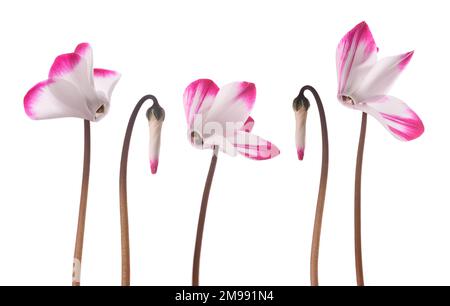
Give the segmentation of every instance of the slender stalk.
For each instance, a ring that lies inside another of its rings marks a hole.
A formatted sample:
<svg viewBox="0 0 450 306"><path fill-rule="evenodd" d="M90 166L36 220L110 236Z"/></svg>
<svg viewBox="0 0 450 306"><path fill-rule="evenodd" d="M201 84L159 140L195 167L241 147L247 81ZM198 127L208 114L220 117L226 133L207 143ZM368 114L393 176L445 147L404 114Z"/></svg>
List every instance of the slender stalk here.
<svg viewBox="0 0 450 306"><path fill-rule="evenodd" d="M151 95L146 95L136 105L130 117L127 128L124 140L121 159L120 168L119 188L120 196L120 212L121 234L121 243L122 265L122 286L130 286L130 254L129 231L127 196L127 169L129 148L134 124L139 111L145 102L150 99L156 104L158 103L157 98Z"/></svg>
<svg viewBox="0 0 450 306"><path fill-rule="evenodd" d="M301 90L299 96L304 96L304 92L307 90L312 93L316 102L320 118L322 138L322 164L320 181L317 201L311 249L310 270L310 280L312 286L319 286L318 269L319 254L320 244L321 232L324 208L328 175L329 155L328 133L325 113L323 105L320 97L316 90L311 86L304 86Z"/></svg>
<svg viewBox="0 0 450 306"><path fill-rule="evenodd" d="M82 185L81 191L79 213L77 229L75 246L73 267L72 282L72 286L80 286L81 263L82 257L83 246L85 227L88 193L89 182L90 166L90 145L91 141L90 136L90 123L88 120L84 120L84 160L83 164Z"/></svg>
<svg viewBox="0 0 450 306"><path fill-rule="evenodd" d="M213 179L217 162L218 156L218 147L214 147L213 154L209 170L205 184L201 205L197 230L195 249L194 254L193 265L192 286L199 286L199 278L200 262L202 243L204 228L206 217L208 201Z"/></svg>
<svg viewBox="0 0 450 306"><path fill-rule="evenodd" d="M362 112L362 116L361 127L358 149L356 165L355 178L354 221L355 257L356 273L357 283L358 286L364 286L363 266L362 255L361 228L361 191L362 169L365 141L367 125L367 113Z"/></svg>

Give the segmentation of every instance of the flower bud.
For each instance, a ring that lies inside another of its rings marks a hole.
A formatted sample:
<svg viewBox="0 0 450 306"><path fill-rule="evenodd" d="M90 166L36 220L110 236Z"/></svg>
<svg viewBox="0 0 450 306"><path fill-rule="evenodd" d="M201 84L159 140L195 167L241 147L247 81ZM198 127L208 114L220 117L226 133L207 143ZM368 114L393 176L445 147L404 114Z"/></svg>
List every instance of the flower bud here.
<svg viewBox="0 0 450 306"><path fill-rule="evenodd" d="M298 96L300 97L295 98L293 102L293 107L295 115L296 124L295 133L296 147L299 161L304 159L305 144L306 126L307 114L310 104L307 98L303 96Z"/></svg>
<svg viewBox="0 0 450 306"><path fill-rule="evenodd" d="M159 156L161 139L161 135L162 125L164 121L165 117L165 111L158 103L154 103L147 111L146 115L148 120L149 125L150 139L149 151L151 172L152 174L156 174L158 166L159 160Z"/></svg>

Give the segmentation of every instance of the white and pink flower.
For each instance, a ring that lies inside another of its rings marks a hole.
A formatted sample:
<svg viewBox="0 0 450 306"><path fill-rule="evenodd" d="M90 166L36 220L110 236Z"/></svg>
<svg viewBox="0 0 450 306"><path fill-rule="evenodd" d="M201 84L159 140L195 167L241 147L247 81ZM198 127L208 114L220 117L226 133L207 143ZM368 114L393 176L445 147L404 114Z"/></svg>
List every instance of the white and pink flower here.
<svg viewBox="0 0 450 306"><path fill-rule="evenodd" d="M226 85L220 88L212 81L207 79L200 79L190 84L186 89L184 95L184 104L188 128L188 137L192 145L200 149L210 149L217 147L222 151L233 156L238 153L248 158L256 160L265 160L277 156L280 152L278 148L270 142L250 133L254 124L254 120L249 116L255 102L256 96L256 88L253 83L243 82L237 82Z"/></svg>
<svg viewBox="0 0 450 306"><path fill-rule="evenodd" d="M407 53L377 60L378 49L368 26L365 22L362 22L345 35L338 45L336 57L338 80L338 98L345 106L368 113L378 120L390 133L400 140L409 141L417 138L423 134L424 126L418 115L403 102L397 98L387 95L391 86L408 64L412 57L414 52Z"/></svg>
<svg viewBox="0 0 450 306"><path fill-rule="evenodd" d="M26 114L33 119L46 119L68 117L76 117L91 121L98 121L106 115L109 109L112 92L120 78L120 74L114 71L103 69L93 69L93 54L90 45L86 43L83 43L78 45L73 53L64 54L57 57L52 66L49 73L48 79L39 83L29 90L24 99L24 106Z"/></svg>

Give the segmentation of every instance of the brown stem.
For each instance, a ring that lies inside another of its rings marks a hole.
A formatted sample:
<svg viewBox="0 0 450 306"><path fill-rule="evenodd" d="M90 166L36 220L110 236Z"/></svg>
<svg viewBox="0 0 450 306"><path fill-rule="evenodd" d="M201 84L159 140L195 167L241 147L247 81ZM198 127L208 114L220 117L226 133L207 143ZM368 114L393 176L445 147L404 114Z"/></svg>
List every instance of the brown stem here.
<svg viewBox="0 0 450 306"><path fill-rule="evenodd" d="M361 127L358 149L356 166L355 177L355 193L354 220L354 224L355 254L356 276L358 286L364 286L363 266L362 255L361 228L361 191L362 169L365 141L367 125L367 113L362 112L362 116Z"/></svg>
<svg viewBox="0 0 450 306"><path fill-rule="evenodd" d="M130 286L130 254L129 231L127 200L127 169L129 148L134 124L138 113L143 104L150 98L154 103L158 103L157 99L151 95L146 95L136 105L130 117L125 136L123 146L120 167L119 189L120 195L120 212L121 234L121 243L122 265L122 286Z"/></svg>
<svg viewBox="0 0 450 306"><path fill-rule="evenodd" d="M85 226L86 215L88 194L89 180L90 166L90 123L88 120L84 120L84 161L83 165L82 186L81 191L79 213L77 229L75 246L73 267L72 282L72 286L80 286L80 281L81 265L83 246Z"/></svg>
<svg viewBox="0 0 450 306"><path fill-rule="evenodd" d="M318 271L318 267L319 255L321 232L324 208L328 175L329 153L328 135L326 119L324 108L320 97L316 90L311 86L304 86L301 90L299 96L301 98L307 100L304 96L304 91L309 90L313 95L315 99L319 113L321 125L322 139L322 164L320 181L316 209L313 233L311 249L310 270L310 280L312 286L319 286Z"/></svg>
<svg viewBox="0 0 450 306"><path fill-rule="evenodd" d="M213 179L218 157L218 147L215 147L213 153L210 166L205 185L202 199L197 230L195 249L193 263L192 286L199 286L199 278L200 262L202 243L205 222L207 210L208 201Z"/></svg>

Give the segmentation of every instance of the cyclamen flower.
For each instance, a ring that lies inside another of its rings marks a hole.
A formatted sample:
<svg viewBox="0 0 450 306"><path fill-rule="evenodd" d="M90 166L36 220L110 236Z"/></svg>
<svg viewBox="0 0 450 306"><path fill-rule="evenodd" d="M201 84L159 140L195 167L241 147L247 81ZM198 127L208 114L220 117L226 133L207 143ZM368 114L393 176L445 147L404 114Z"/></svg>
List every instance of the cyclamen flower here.
<svg viewBox="0 0 450 306"><path fill-rule="evenodd" d="M216 146L222 151L233 156L238 153L248 158L256 160L263 160L272 158L276 156L280 153L279 149L271 143L253 134L249 133L253 124L253 119L249 119L249 115L253 107L256 97L256 89L254 83L242 82L237 82L226 85L220 89L213 81L206 79L200 79L190 84L186 89L184 95L184 104L188 128L188 136L192 145L200 149L210 149Z"/></svg>
<svg viewBox="0 0 450 306"><path fill-rule="evenodd" d="M77 232L73 264L72 285L79 286L81 279L81 264L83 245L89 183L91 138L90 133L90 122L99 120L105 116L109 110L112 91L120 78L120 74L114 71L102 69L93 69L93 57L92 50L89 44L83 43L77 46L74 52L57 56L51 68L47 80L39 83L29 90L24 98L24 106L26 114L33 119L47 119L67 117L75 117L84 119L84 156L82 184Z"/></svg>
<svg viewBox="0 0 450 306"><path fill-rule="evenodd" d="M355 205L354 209L355 223L355 261L357 285L364 285L363 265L362 260L361 217L361 186L363 157L367 125L367 113L379 121L388 131L398 139L404 141L414 140L423 134L424 126L417 114L402 101L387 94L391 86L410 61L413 56L412 52L377 60L378 49L367 24L363 21L344 36L337 47L336 61L338 78L338 100L347 107L362 111L361 127L356 166L355 179Z"/></svg>
<svg viewBox="0 0 450 306"><path fill-rule="evenodd" d="M254 83L242 82L237 82L226 85L220 89L212 80L200 79L190 84L186 89L184 95L184 105L188 127L188 134L189 140L194 147L201 149L213 149L213 154L203 194L199 218L194 255L192 282L193 286L199 286L199 275L202 241L209 195L217 162L219 150L233 156L238 153L248 158L256 160L266 160L276 156L281 152L275 145L251 133L255 122L249 115L255 102L256 90Z"/></svg>
<svg viewBox="0 0 450 306"><path fill-rule="evenodd" d="M24 99L24 105L26 114L33 119L46 119L68 117L76 117L91 121L97 121L104 117L109 111L111 96L114 88L120 78L120 74L111 70L93 68L93 54L90 45L86 43L83 43L78 45L73 53L64 54L57 57L54 62L50 70L47 80L39 83L29 90Z"/></svg>
<svg viewBox="0 0 450 306"><path fill-rule="evenodd" d="M391 86L408 64L415 52L410 52L377 60L378 48L367 24L362 22L345 35L338 46L336 57L338 80L338 100L346 106L369 114L379 121L390 133L400 140L409 141L418 138L424 131L424 125L416 113L403 102L397 98L387 95Z"/></svg>

